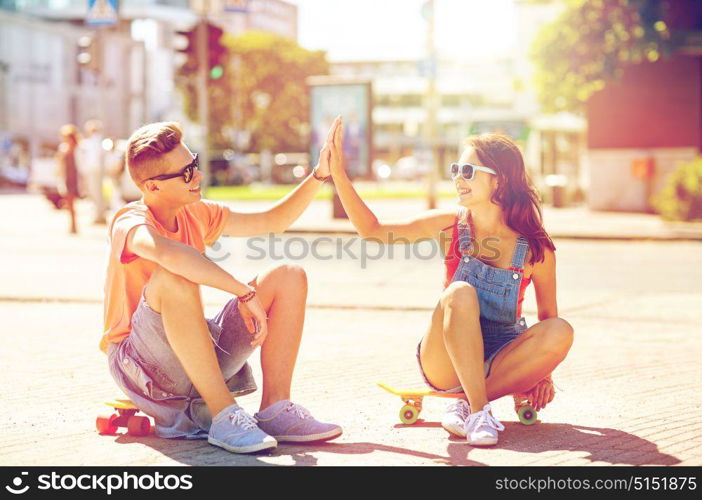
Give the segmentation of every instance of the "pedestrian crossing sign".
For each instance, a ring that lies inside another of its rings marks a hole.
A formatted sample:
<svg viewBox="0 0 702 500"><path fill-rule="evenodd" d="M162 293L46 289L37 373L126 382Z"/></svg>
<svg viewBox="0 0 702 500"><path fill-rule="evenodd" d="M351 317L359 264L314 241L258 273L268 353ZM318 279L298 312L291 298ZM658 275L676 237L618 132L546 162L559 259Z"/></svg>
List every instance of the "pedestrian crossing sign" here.
<svg viewBox="0 0 702 500"><path fill-rule="evenodd" d="M247 13L249 10L249 0L224 0L224 12L234 12Z"/></svg>
<svg viewBox="0 0 702 500"><path fill-rule="evenodd" d="M118 21L118 0L88 0L88 10L86 18L86 24L95 26L98 25L116 25Z"/></svg>

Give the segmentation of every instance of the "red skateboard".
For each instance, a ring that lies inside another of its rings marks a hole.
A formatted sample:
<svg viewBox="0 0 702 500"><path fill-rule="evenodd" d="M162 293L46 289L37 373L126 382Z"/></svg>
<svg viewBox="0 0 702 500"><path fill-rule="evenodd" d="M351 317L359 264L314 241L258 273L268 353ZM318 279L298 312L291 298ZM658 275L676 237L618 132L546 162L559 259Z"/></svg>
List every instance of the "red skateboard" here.
<svg viewBox="0 0 702 500"><path fill-rule="evenodd" d="M98 416L96 420L96 429L102 435L116 435L119 428L127 428L127 435L138 436L145 436L149 434L151 429L151 424L150 419L146 416L136 415L140 411L130 400L122 399L109 400L104 403L114 409L116 413Z"/></svg>

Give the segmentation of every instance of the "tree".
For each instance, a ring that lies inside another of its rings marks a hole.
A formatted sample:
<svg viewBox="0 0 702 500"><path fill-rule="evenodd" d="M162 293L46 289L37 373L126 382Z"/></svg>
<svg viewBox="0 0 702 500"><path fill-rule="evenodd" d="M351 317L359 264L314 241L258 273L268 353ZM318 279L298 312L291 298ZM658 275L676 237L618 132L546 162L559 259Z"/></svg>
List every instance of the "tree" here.
<svg viewBox="0 0 702 500"><path fill-rule="evenodd" d="M325 52L305 50L293 40L266 32L248 32L239 36L225 34L221 41L228 51L224 70L219 78L209 80L210 146L216 149L232 148L234 142L233 135L236 130L245 130L250 139L245 152L256 152L266 149L274 151L306 151L308 146L309 122L309 94L305 81L308 76L329 73ZM189 118L197 119L196 81L191 75L181 75L179 86L183 90L185 110Z"/></svg>
<svg viewBox="0 0 702 500"><path fill-rule="evenodd" d="M543 109L548 112L569 111L582 111L584 104L593 93L605 87L606 81L619 78L625 65L645 62L656 62L659 58L669 56L675 46L669 25L666 21L670 8L669 2L662 0L559 0L566 5L563 13L554 21L541 29L531 47L531 56L535 64L537 93Z"/></svg>

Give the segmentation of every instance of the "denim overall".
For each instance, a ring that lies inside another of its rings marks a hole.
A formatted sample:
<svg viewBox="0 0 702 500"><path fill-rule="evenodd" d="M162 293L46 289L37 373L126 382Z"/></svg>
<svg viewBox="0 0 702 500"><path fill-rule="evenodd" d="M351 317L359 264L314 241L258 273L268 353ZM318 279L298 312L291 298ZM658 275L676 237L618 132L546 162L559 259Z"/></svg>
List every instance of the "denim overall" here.
<svg viewBox="0 0 702 500"><path fill-rule="evenodd" d="M480 313L480 322L484 346L485 376L489 374L492 361L499 351L527 329L525 317L517 317L519 292L524 272L524 265L529 245L524 237L519 236L513 255L510 269L495 268L470 255L471 239L470 225L466 218L466 208L460 208L457 223L461 259L451 281L466 281L477 291ZM461 386L446 391L435 387L428 381L421 367L418 345L417 356L420 367L420 372L427 384L435 390L442 392L462 392Z"/></svg>
<svg viewBox="0 0 702 500"><path fill-rule="evenodd" d="M451 282L464 281L473 286L477 293L480 311L480 321L484 345L484 359L491 362L500 349L527 329L525 317L517 317L519 293L524 271L524 265L529 245L524 237L519 236L514 250L511 264L509 269L496 268L481 261L471 255L471 238L470 225L465 216L465 209L461 209L459 213L458 226L459 243L462 256Z"/></svg>

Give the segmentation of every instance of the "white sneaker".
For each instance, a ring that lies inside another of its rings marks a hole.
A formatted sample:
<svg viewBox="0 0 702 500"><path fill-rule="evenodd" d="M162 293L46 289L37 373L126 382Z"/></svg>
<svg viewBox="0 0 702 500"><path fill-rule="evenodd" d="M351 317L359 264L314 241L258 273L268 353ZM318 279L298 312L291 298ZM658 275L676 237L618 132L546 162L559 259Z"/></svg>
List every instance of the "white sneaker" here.
<svg viewBox="0 0 702 500"><path fill-rule="evenodd" d="M463 399L457 399L456 401L448 406L441 422L442 427L449 432L460 437L466 437L465 429L466 421L471 412L469 402Z"/></svg>
<svg viewBox="0 0 702 500"><path fill-rule="evenodd" d="M476 412L469 415L466 421L465 428L465 432L468 443L474 446L486 446L495 445L498 440L498 431L504 430L504 426L491 414L491 408L489 404L486 404L481 411Z"/></svg>

